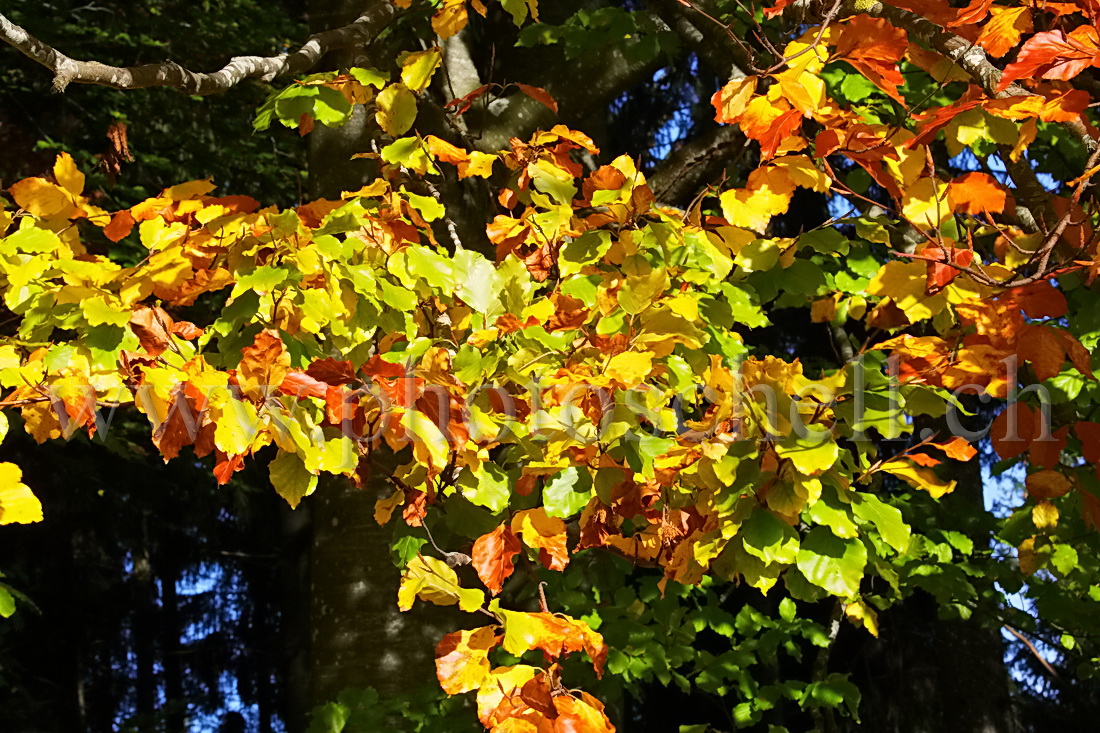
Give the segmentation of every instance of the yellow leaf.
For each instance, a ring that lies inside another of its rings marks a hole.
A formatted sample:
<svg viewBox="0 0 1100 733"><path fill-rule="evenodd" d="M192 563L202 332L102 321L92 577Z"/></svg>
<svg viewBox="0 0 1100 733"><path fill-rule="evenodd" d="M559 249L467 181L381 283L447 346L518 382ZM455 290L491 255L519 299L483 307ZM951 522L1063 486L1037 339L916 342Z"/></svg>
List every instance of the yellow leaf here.
<svg viewBox="0 0 1100 733"><path fill-rule="evenodd" d="M917 465L906 459L900 458L885 463L879 468L903 479L913 487L927 491L935 499L953 491L956 485L956 481L945 482L941 479L929 468Z"/></svg>
<svg viewBox="0 0 1100 733"><path fill-rule="evenodd" d="M427 87L440 64L442 59L442 52L438 46L427 50L408 54L401 61L402 68L401 73L401 81L409 89L414 92L418 92Z"/></svg>
<svg viewBox="0 0 1100 733"><path fill-rule="evenodd" d="M625 388L631 388L643 382L653 368L652 360L654 355L649 352L625 352L612 357L604 371L607 376L622 383Z"/></svg>
<svg viewBox="0 0 1100 733"><path fill-rule="evenodd" d="M417 597L437 605L446 606L458 604L461 609L468 612L474 612L483 605L485 598L481 590L461 588L456 572L442 561L435 558L418 555L408 565L402 577L398 593L398 606L401 611L408 611Z"/></svg>
<svg viewBox="0 0 1100 733"><path fill-rule="evenodd" d="M1042 501L1034 506L1032 510L1032 519L1033 523L1037 529L1042 530L1054 529L1057 526L1059 518L1059 512L1056 506L1052 503L1048 501Z"/></svg>
<svg viewBox="0 0 1100 733"><path fill-rule="evenodd" d="M487 626L475 629L457 631L445 635L436 647L435 660L437 675L441 686L448 695L455 695L478 689L490 672L491 668L488 658L489 651L496 646L498 638L494 627Z"/></svg>
<svg viewBox="0 0 1100 733"><path fill-rule="evenodd" d="M14 184L8 189L18 206L38 218L49 218L68 215L74 208L72 199L66 190L42 178L35 177L25 179Z"/></svg>
<svg viewBox="0 0 1100 733"><path fill-rule="evenodd" d="M878 621L876 613L864 600L860 599L845 606L845 612L849 619L855 623L863 625L869 633L876 637L878 636Z"/></svg>
<svg viewBox="0 0 1100 733"><path fill-rule="evenodd" d="M724 216L731 225L763 233L773 216L787 211L790 201L790 194L779 194L769 190L730 189L720 194L720 202Z"/></svg>
<svg viewBox="0 0 1100 733"><path fill-rule="evenodd" d="M374 520L380 525L384 525L389 522L395 509L404 502L404 492L396 489L390 496L384 499L380 499L376 501L374 511Z"/></svg>
<svg viewBox="0 0 1100 733"><path fill-rule="evenodd" d="M755 76L749 76L729 82L714 94L711 101L716 111L716 120L720 123L736 123L745 110L755 91L759 78Z"/></svg>
<svg viewBox="0 0 1100 733"><path fill-rule="evenodd" d="M418 462L430 468L436 473L442 470L449 462L449 444L447 439L432 419L418 410L407 410L401 417L400 423L413 443L414 456Z"/></svg>
<svg viewBox="0 0 1100 733"><path fill-rule="evenodd" d="M376 120L386 133L396 137L402 135L412 127L417 113L416 97L402 84L391 84L381 91L376 98Z"/></svg>
<svg viewBox="0 0 1100 733"><path fill-rule="evenodd" d="M24 406L21 411L27 433L31 435L37 443L41 444L51 439L55 439L61 436L61 424L49 402L41 402Z"/></svg>
<svg viewBox="0 0 1100 733"><path fill-rule="evenodd" d="M257 435L259 427L259 420L255 407L250 403L234 399L228 399L215 419L215 443L218 448L230 456L248 453Z"/></svg>
<svg viewBox="0 0 1100 733"><path fill-rule="evenodd" d="M56 160L53 171L58 183L75 198L82 193L85 183L85 176L77 167L73 159L69 153L63 151Z"/></svg>
<svg viewBox="0 0 1100 733"><path fill-rule="evenodd" d="M811 306L811 321L815 323L824 323L833 321L836 316L837 308L837 295L827 297L818 299L813 302Z"/></svg>
<svg viewBox="0 0 1100 733"><path fill-rule="evenodd" d="M937 228L952 215L951 208L947 200L947 184L934 178L924 177L919 179L903 191L902 202L902 211L905 217L919 227L926 228Z"/></svg>
<svg viewBox="0 0 1100 733"><path fill-rule="evenodd" d="M446 39L460 32L467 24L468 18L465 0L444 0L443 6L433 15L431 22L433 29L441 38Z"/></svg>
<svg viewBox="0 0 1100 733"><path fill-rule="evenodd" d="M782 157L774 161L774 166L784 170L793 183L801 187L807 188L820 193L826 192L831 187L831 181L825 173L817 168L809 157L804 155L795 155Z"/></svg>
<svg viewBox="0 0 1100 733"><path fill-rule="evenodd" d="M497 721L494 715L506 697L512 697L541 670L528 665L516 665L512 666L494 668L484 679L476 696L479 720L487 726L493 725L495 731L500 728L495 724L507 721ZM515 729L511 733L518 733ZM537 731L537 727L531 729Z"/></svg>
<svg viewBox="0 0 1100 733"><path fill-rule="evenodd" d="M0 525L17 523L22 524L40 522L43 518L42 505L29 488L21 482L22 474L21 469L13 463L0 463Z"/></svg>
<svg viewBox="0 0 1100 733"><path fill-rule="evenodd" d="M1019 128L1019 136L1010 154L1010 159L1014 162L1018 162L1021 157L1028 147L1035 139L1037 135L1037 121L1033 118L1025 121Z"/></svg>

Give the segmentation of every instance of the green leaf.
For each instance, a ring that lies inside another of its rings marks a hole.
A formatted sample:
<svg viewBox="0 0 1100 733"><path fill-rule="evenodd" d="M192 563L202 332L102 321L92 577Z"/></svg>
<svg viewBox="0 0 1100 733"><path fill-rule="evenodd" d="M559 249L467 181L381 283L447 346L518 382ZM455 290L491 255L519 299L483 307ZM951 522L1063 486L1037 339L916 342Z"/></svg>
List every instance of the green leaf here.
<svg viewBox="0 0 1100 733"><path fill-rule="evenodd" d="M454 254L454 272L458 296L468 305L476 311L486 315L495 311L499 304L497 292L497 272L492 263L480 254L472 250L462 250Z"/></svg>
<svg viewBox="0 0 1100 733"><path fill-rule="evenodd" d="M742 525L741 534L746 552L762 560L767 564L777 563L788 564L794 563L799 554L799 538L794 529L771 512L758 507Z"/></svg>
<svg viewBox="0 0 1100 733"><path fill-rule="evenodd" d="M864 521L873 524L885 542L899 553L904 553L908 546L911 535L911 529L904 521L900 510L884 502L875 495L863 493L853 493L852 498L852 504L855 514Z"/></svg>
<svg viewBox="0 0 1100 733"><path fill-rule="evenodd" d="M810 582L841 598L849 598L857 596L867 558L867 552L862 542L857 539L846 540L837 537L828 529L816 526L803 539L797 553L797 566Z"/></svg>
<svg viewBox="0 0 1100 733"><path fill-rule="evenodd" d="M543 506L549 516L565 518L576 514L583 510L593 495L593 484L590 471L586 468L570 467L560 473L553 479L547 483L543 490Z"/></svg>
<svg viewBox="0 0 1100 733"><path fill-rule="evenodd" d="M500 512L507 508L511 495L511 478L503 469L493 463L485 463L476 474L468 468L464 469L456 483L463 495L474 504L484 507L495 514Z"/></svg>
<svg viewBox="0 0 1100 733"><path fill-rule="evenodd" d="M296 508L302 498L313 493L317 486L318 477L307 470L300 456L296 453L280 451L276 457L269 465L269 473L271 482L277 493L285 499L292 508Z"/></svg>
<svg viewBox="0 0 1100 733"><path fill-rule="evenodd" d="M0 584L0 617L9 618L13 615L16 609L15 600L13 596L6 586Z"/></svg>
<svg viewBox="0 0 1100 733"><path fill-rule="evenodd" d="M776 445L776 452L780 457L789 459L797 470L804 474L816 474L833 466L839 456L839 446L827 435L822 439L818 439L812 434L804 439L792 434Z"/></svg>
<svg viewBox="0 0 1100 733"><path fill-rule="evenodd" d="M583 266L598 262L611 246L611 232L600 230L598 231L590 231L566 244L560 251L558 263L561 274L565 277L579 272Z"/></svg>
<svg viewBox="0 0 1100 733"><path fill-rule="evenodd" d="M1067 545L1057 545L1051 558L1051 563L1061 576L1065 576L1078 566L1078 553L1074 547Z"/></svg>

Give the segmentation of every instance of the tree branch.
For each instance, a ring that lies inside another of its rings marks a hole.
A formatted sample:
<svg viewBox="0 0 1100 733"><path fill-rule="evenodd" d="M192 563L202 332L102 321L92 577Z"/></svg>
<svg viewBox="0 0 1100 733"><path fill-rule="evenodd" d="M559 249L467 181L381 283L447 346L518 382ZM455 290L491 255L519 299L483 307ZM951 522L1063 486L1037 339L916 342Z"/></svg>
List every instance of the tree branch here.
<svg viewBox="0 0 1100 733"><path fill-rule="evenodd" d="M992 64L981 47L948 31L922 16L881 2L875 2L869 7L857 6L856 0L848 0L847 10L850 14L863 13L872 17L884 19L918 37L931 47L953 61L970 76L992 98L1001 99L1019 96L1032 96L1030 92L1014 82L1002 91L997 91L1003 72ZM1088 152L1094 151L1100 143L1092 137L1080 122L1068 122L1062 124L1079 138Z"/></svg>
<svg viewBox="0 0 1100 733"><path fill-rule="evenodd" d="M713 181L725 167L744 150L747 140L736 126L724 125L698 137L672 152L656 171L649 178L649 184L658 202L667 205L679 206L696 194L701 186Z"/></svg>
<svg viewBox="0 0 1100 733"><path fill-rule="evenodd" d="M171 61L132 67L114 67L95 61L75 60L36 38L0 14L0 39L53 72L53 91L63 92L70 83L82 83L127 90L154 87L173 87L192 95L206 95L224 92L248 77L268 81L284 76L301 74L310 69L329 51L361 44L372 38L386 26L395 13L395 7L389 2L378 4L349 25L312 35L300 49L293 53L269 57L251 56L234 57L222 70L210 73L193 72Z"/></svg>

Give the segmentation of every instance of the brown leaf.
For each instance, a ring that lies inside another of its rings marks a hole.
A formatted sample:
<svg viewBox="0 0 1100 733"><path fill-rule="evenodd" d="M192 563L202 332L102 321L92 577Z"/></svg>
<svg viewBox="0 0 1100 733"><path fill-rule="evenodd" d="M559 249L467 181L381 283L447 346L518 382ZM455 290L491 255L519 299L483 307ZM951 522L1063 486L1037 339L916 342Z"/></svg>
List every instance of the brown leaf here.
<svg viewBox="0 0 1100 733"><path fill-rule="evenodd" d="M108 128L107 135L109 147L102 155L102 164L112 185L121 171L123 163L133 162L134 158L128 147L127 130L127 123L115 122Z"/></svg>
<svg viewBox="0 0 1100 733"><path fill-rule="evenodd" d="M171 328L172 333L186 340L192 340L200 336L205 330L188 321L175 322Z"/></svg>
<svg viewBox="0 0 1100 733"><path fill-rule="evenodd" d="M245 394L253 399L265 399L268 392L282 384L290 370L290 356L278 332L272 329L266 329L257 334L252 345L242 349L242 358L238 368L238 379Z"/></svg>
<svg viewBox="0 0 1100 733"><path fill-rule="evenodd" d="M168 349L171 342L169 334L173 324L172 318L161 308L140 305L132 312L129 324L131 329L138 338L143 349L152 356L158 356Z"/></svg>

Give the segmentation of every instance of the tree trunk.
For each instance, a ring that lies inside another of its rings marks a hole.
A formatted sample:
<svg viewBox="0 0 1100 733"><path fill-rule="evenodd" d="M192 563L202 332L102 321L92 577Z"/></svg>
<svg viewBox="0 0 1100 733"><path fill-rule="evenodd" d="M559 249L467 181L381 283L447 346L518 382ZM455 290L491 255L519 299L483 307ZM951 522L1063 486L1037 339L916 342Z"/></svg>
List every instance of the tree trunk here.
<svg viewBox="0 0 1100 733"><path fill-rule="evenodd" d="M405 614L397 610L396 597L400 574L390 558L391 527L380 527L374 520L374 502L391 492L384 474L393 468L388 463L385 469L376 469L373 479L361 490L342 477L321 476L321 485L310 500L313 532L309 568L310 585L309 696L312 707L332 701L346 687L375 687L383 697L409 691L435 682L433 650L440 637L455 626L453 614L439 614L417 608ZM364 107L358 105L351 122L333 130L319 124L310 135L310 197L338 198L342 190L357 190L376 173L367 160L351 161L351 154L371 149L371 129ZM348 23L382 0L313 0L309 17L313 31ZM329 68L366 63L354 49L329 62ZM368 63L386 69L386 60L380 57Z"/></svg>
<svg viewBox="0 0 1100 733"><path fill-rule="evenodd" d="M881 637L866 647L864 669L856 671L863 694L860 729L880 733L1014 733L1020 729L1011 698L1011 681L1004 663L1004 644L998 628L983 626L977 615L966 621L938 619L936 599L922 591L881 616ZM940 500L937 513L945 519L943 527L967 532L977 548L987 547L991 537L959 520L983 509L983 483L979 459L975 458L968 462L947 461L941 476L958 481L954 492ZM917 421L915 434L928 425L943 438L950 434L942 420Z"/></svg>

